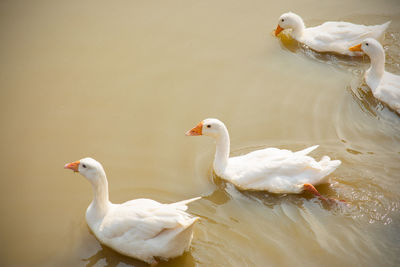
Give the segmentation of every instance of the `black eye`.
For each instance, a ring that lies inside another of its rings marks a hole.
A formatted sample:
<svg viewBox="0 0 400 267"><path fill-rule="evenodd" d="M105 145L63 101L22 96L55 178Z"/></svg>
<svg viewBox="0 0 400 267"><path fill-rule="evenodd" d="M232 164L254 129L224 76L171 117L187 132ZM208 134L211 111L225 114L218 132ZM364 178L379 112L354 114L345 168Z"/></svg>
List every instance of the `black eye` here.
<svg viewBox="0 0 400 267"><path fill-rule="evenodd" d="M86 165L84 164L81 165L83 166L81 167L86 168Z"/></svg>
<svg viewBox="0 0 400 267"><path fill-rule="evenodd" d="M370 44L366 43L366 47L367 46Z"/></svg>
<svg viewBox="0 0 400 267"><path fill-rule="evenodd" d="M281 19L282 22L284 22L284 19Z"/></svg>
<svg viewBox="0 0 400 267"><path fill-rule="evenodd" d="M207 128L211 128L211 125L207 125Z"/></svg>

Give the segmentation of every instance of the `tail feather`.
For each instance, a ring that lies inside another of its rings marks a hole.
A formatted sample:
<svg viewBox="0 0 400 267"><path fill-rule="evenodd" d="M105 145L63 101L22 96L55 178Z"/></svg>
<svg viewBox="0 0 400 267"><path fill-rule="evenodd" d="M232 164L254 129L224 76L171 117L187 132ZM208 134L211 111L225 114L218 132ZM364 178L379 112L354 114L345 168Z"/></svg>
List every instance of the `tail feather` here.
<svg viewBox="0 0 400 267"><path fill-rule="evenodd" d="M387 22L380 25L377 25L376 27L376 31L374 35L375 35L374 38L381 42L383 41L385 32L389 26L391 22L392 21L387 21Z"/></svg>
<svg viewBox="0 0 400 267"><path fill-rule="evenodd" d="M187 211L187 207L186 205L190 203L198 200L202 198L203 197L197 197L193 198L181 201L174 203L172 203L170 204L181 208L178 209L185 211L186 209Z"/></svg>
<svg viewBox="0 0 400 267"><path fill-rule="evenodd" d="M339 160L331 160L329 156L323 156L319 163L320 163L321 167L323 168L324 176L326 176L333 172L341 163L341 161Z"/></svg>
<svg viewBox="0 0 400 267"><path fill-rule="evenodd" d="M388 21L380 25L381 26L383 31L387 31L386 30L389 26L391 22L392 21Z"/></svg>
<svg viewBox="0 0 400 267"><path fill-rule="evenodd" d="M316 145L312 146L308 148L304 149L300 151L295 152L295 154L299 155L303 155L304 156L308 154L314 150L319 147L319 145Z"/></svg>

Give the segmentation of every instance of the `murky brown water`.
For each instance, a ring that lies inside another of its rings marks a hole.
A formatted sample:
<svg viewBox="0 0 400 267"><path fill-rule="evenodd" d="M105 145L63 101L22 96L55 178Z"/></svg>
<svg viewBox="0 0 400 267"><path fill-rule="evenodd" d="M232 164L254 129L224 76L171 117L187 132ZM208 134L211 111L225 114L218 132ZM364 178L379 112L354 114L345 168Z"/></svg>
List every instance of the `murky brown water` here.
<svg viewBox="0 0 400 267"><path fill-rule="evenodd" d="M307 25L315 25L327 20L345 20L357 23L374 24L392 20L385 42L388 70L400 75L400 2L371 0L308 1L192 1L0 1L0 108L1 112L0 225L0 266L146 266L140 262L120 255L100 245L86 227L84 213L92 198L90 184L81 177L63 169L65 163L90 155L102 162L108 174L111 200L116 203L143 196L168 203L201 195L205 198L190 205L190 212L202 217L195 230L195 237L190 253L159 266L395 266L400 264L400 118L374 99L360 82L361 70L368 67L368 58L353 61L333 55L318 55L286 40L282 42L270 35L281 13L291 10L303 16ZM330 209L308 194L290 196L240 192L212 175L211 165L215 148L211 139L185 137L184 132L206 117L216 117L224 121L230 130L233 155L269 146L296 150L318 143L321 147L312 155L318 158L325 154L344 162L332 176L334 184L317 187L325 195L347 200L350 207Z"/></svg>

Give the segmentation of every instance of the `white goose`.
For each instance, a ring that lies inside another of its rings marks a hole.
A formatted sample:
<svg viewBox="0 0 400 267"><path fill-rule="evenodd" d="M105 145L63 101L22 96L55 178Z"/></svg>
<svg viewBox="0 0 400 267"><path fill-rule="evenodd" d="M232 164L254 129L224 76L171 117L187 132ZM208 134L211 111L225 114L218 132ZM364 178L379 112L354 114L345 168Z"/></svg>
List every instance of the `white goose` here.
<svg viewBox="0 0 400 267"><path fill-rule="evenodd" d="M224 123L217 119L205 119L192 129L185 134L191 136L195 136L204 135L213 137L216 141L216 151L213 165L215 173L220 177L232 183L239 188L245 190L251 190L268 191L274 193L301 193L304 189L327 201L327 199L321 196L314 186L322 183L329 182L327 176L335 170L342 162L338 160L330 160L329 156L325 156L318 162L307 154L319 146L313 146L300 151L295 152L273 148L268 148L256 151L240 156L230 158L230 141L228 131Z"/></svg>
<svg viewBox="0 0 400 267"><path fill-rule="evenodd" d="M381 25L377 25L369 26L354 24L346 22L326 22L321 25L314 27L306 27L301 17L291 12L287 12L280 16L278 25L275 31L275 36L285 29L292 29L290 35L299 42L304 44L316 51L321 52L335 52L341 54L353 56L361 56L363 52L349 51L348 48L360 43L363 40L369 37L377 39L381 39L390 23L389 21Z"/></svg>
<svg viewBox="0 0 400 267"><path fill-rule="evenodd" d="M355 51L362 51L366 53L370 58L371 64L370 68L366 71L365 76L365 80L368 86L370 87L374 97L384 102L399 114L400 114L400 76L385 71L385 53L383 48L381 44L375 40L371 38L366 38L362 43L352 47L348 50Z"/></svg>
<svg viewBox="0 0 400 267"><path fill-rule="evenodd" d="M162 204L150 199L136 199L120 204L114 204L109 201L108 188L108 184L105 172L101 164L92 158L85 158L78 161L66 164L64 168L70 169L81 174L89 180L93 188L94 197L86 212L86 220L90 228L100 242L122 254L139 259L153 265L157 264L155 257L166 259L180 256L184 251L189 249L193 234L193 226L198 219L185 212L188 203L200 199L200 197L170 204Z"/></svg>

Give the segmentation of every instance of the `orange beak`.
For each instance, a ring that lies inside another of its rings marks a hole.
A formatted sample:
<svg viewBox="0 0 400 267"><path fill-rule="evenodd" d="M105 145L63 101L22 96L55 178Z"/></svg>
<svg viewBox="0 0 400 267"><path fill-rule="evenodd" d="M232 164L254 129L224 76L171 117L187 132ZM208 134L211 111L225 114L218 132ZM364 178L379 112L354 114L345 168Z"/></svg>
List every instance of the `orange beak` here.
<svg viewBox="0 0 400 267"><path fill-rule="evenodd" d="M198 123L194 128L193 128L185 133L185 135L190 136L198 136L202 135L202 132L203 122Z"/></svg>
<svg viewBox="0 0 400 267"><path fill-rule="evenodd" d="M357 44L359 45L356 45L352 47L349 48L350 51L362 51L361 44Z"/></svg>
<svg viewBox="0 0 400 267"><path fill-rule="evenodd" d="M280 27L279 23L275 31L275 36L278 36L279 33L284 30L282 27Z"/></svg>
<svg viewBox="0 0 400 267"><path fill-rule="evenodd" d="M79 168L80 161L74 161L76 162L69 163L64 166L65 169L70 169L74 171L74 172L78 172L78 168Z"/></svg>

